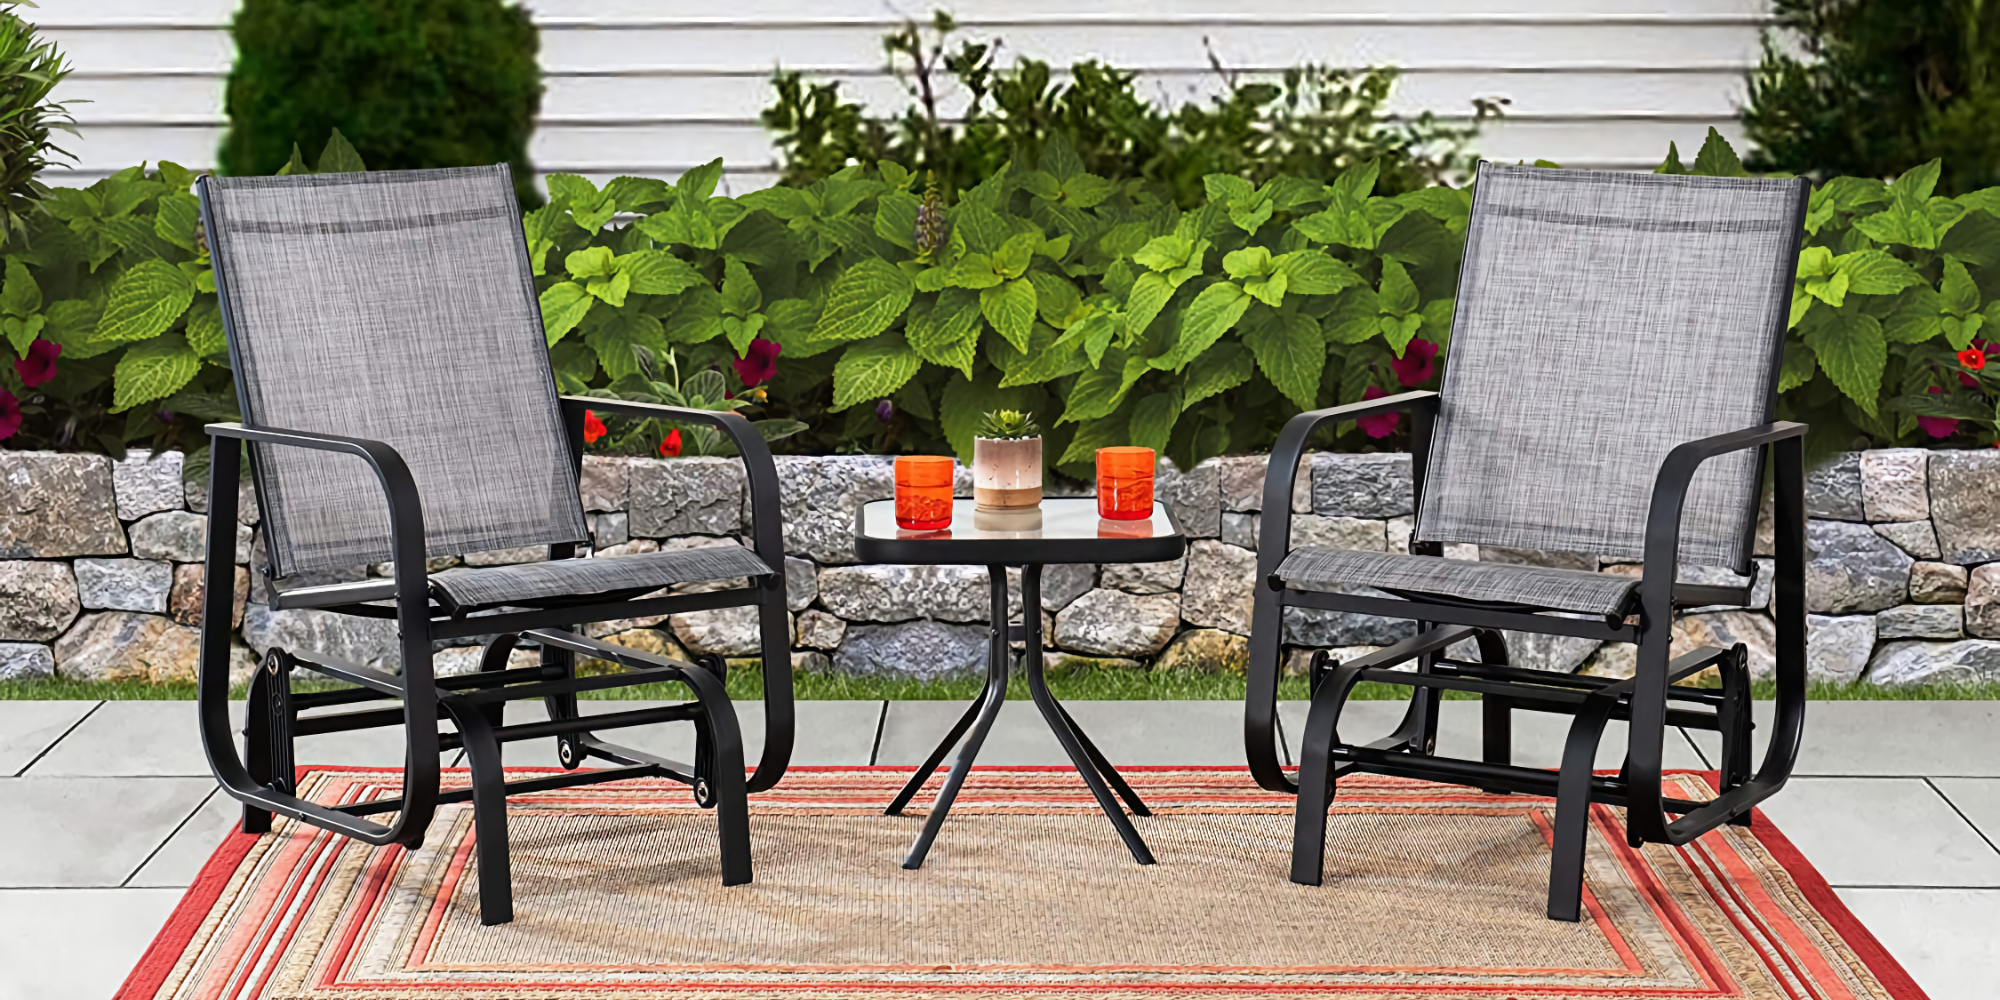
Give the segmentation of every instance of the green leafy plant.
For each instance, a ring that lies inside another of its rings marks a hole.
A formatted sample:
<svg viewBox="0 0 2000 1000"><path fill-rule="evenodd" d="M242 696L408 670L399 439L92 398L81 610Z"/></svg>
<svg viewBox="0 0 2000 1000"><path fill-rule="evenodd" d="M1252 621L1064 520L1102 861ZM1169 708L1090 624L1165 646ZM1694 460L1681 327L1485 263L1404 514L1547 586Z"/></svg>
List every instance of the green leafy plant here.
<svg viewBox="0 0 2000 1000"><path fill-rule="evenodd" d="M784 154L783 184L805 186L855 164L891 160L938 176L948 191L970 190L1010 162L1037 163L1050 136L1063 135L1084 168L1077 189L1058 192L1068 202L1086 208L1105 195L1109 183L1139 178L1157 185L1179 206L1193 209L1205 199L1204 177L1227 172L1260 185L1283 174L1323 182L1362 162L1375 162L1382 191L1390 195L1437 183L1470 167L1468 146L1482 120L1498 114L1506 100L1475 99L1469 128L1445 124L1428 112L1396 122L1381 113L1397 78L1393 68L1351 72L1309 66L1290 69L1276 79L1248 78L1226 68L1211 49L1208 60L1226 89L1223 96L1169 110L1139 94L1137 74L1091 60L1069 66L1061 83L1046 62L1024 57L1005 70L995 64L1000 41L964 41L948 47L958 24L942 10L925 26L912 21L883 39L889 70L905 87L912 102L899 116L883 119L842 98L837 82L813 82L792 71L774 75L774 101L762 116Z"/></svg>
<svg viewBox="0 0 2000 1000"><path fill-rule="evenodd" d="M1098 445L1145 444L1190 464L1215 453L1264 446L1294 411L1430 381L1446 338L1468 196L1445 187L1383 197L1372 162L1322 184L1286 176L1257 185L1231 174L1205 178L1206 204L1187 212L1140 179L1116 183L1089 173L1064 135L1052 134L1033 164L1010 164L951 202L934 188L919 196L914 174L892 160L847 168L802 188L778 187L733 199L714 196L719 160L673 183L619 177L600 190L579 176L551 178L551 202L525 220L558 378L569 391L636 390L654 361L673 352L685 370L735 371L738 397L759 400L788 433L783 447L815 453L949 449L967 460L984 414L1003 410L1060 414L1042 433L1048 462L1081 477ZM1346 426L1338 433L1385 444L1392 426Z"/></svg>
<svg viewBox="0 0 2000 1000"><path fill-rule="evenodd" d="M1773 7L1780 31L1767 39L1761 64L1750 80L1750 101L1743 114L1747 134L1755 145L1751 168L1795 172L1823 179L1837 176L1890 177L1940 157L1939 195L1961 195L2000 183L2000 137L1991 126L2000 105L2000 6L1969 0L1936 0L1916 4L1877 0L1776 0Z"/></svg>
<svg viewBox="0 0 2000 1000"><path fill-rule="evenodd" d="M524 206L540 204L526 150L543 90L537 58L539 37L526 8L498 0L244 0L231 27L237 53L224 98L231 125L219 152L219 172L235 176L279 173L297 144L339 129L377 170L509 163Z"/></svg>
<svg viewBox="0 0 2000 1000"><path fill-rule="evenodd" d="M979 436L988 439L1018 440L1036 437L1040 434L1040 428L1034 421L1031 414L1016 410L1003 409L983 414Z"/></svg>
<svg viewBox="0 0 2000 1000"><path fill-rule="evenodd" d="M50 143L51 130L77 132L65 102L51 102L48 95L71 71L54 44L39 37L34 26L18 14L19 6L36 7L30 0L0 4L0 244L15 244L27 236L32 218L49 192L37 175L49 164L51 155L71 155Z"/></svg>

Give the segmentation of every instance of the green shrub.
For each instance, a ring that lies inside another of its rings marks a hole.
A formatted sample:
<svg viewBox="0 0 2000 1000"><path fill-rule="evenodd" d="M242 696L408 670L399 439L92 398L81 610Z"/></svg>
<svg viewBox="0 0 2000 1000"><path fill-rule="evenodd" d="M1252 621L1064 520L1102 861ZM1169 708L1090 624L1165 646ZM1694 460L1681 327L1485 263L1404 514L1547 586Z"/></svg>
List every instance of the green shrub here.
<svg viewBox="0 0 2000 1000"><path fill-rule="evenodd" d="M71 155L50 143L51 128L75 133L73 120L61 102L48 101L49 94L71 71L54 45L37 37L35 26L18 16L19 3L0 3L0 245L11 244L27 234L29 223L49 191L37 176L49 163L49 154Z"/></svg>
<svg viewBox="0 0 2000 1000"><path fill-rule="evenodd" d="M1964 0L1931 0L1915 3L1892 0L1774 0L1777 24L1804 48L1805 58L1796 57L1775 38L1768 39L1761 65L1750 81L1751 100L1744 113L1745 132L1758 147L1751 156L1752 169L1810 174L1820 180L1835 176L1891 177L1936 158L1944 161L1938 187L1943 195L1957 195L2000 184L2000 137L1991 126L2000 106L2000 7Z"/></svg>
<svg viewBox="0 0 2000 1000"><path fill-rule="evenodd" d="M377 170L510 163L523 205L539 205L526 152L543 91L537 60L539 38L526 9L497 0L245 0L232 25L238 55L227 84L226 105L231 125L219 151L219 172L232 175L273 174L286 164L296 144L340 130Z"/></svg>
<svg viewBox="0 0 2000 1000"><path fill-rule="evenodd" d="M999 41L963 42L953 51L945 47L956 26L949 14L938 12L927 32L912 21L884 39L890 70L906 87L913 101L898 117L883 119L840 97L839 84L806 82L794 71L774 76L775 101L762 115L784 156L783 184L806 186L854 164L893 160L923 176L936 175L947 194L972 188L1010 162L1037 163L1050 136L1067 138L1084 170L1110 181L1144 178L1158 185L1182 208L1196 208L1205 198L1204 177L1218 173L1237 175L1259 185L1282 175L1323 182L1360 163L1374 161L1383 194L1398 194L1436 183L1471 167L1468 145L1478 128L1441 124L1429 111L1398 124L1384 119L1381 109L1397 77L1393 68L1351 72L1309 66L1286 71L1278 81L1242 79L1209 55L1227 90L1226 96L1168 111L1137 92L1136 74L1090 60L1069 67L1067 83L1053 82L1049 65L1025 56L1005 71L994 66ZM1473 100L1476 120L1497 114L1504 100ZM964 110L945 106L954 96L949 87L968 99Z"/></svg>
<svg viewBox="0 0 2000 1000"><path fill-rule="evenodd" d="M1214 454L1262 450L1295 412L1436 383L1447 343L1470 192L1440 186L1382 196L1373 163L1351 168L1326 185L1281 175L1258 186L1228 173L1205 177L1206 202L1185 212L1140 178L1117 183L1089 173L1059 133L1033 165L1011 164L952 201L892 161L847 168L811 185L716 198L720 160L675 181L624 177L599 188L572 174L550 178L551 203L524 218L553 364L564 391L744 410L782 450L969 454L983 414L1007 408L1036 413L1051 466L1083 479L1096 446L1133 443L1154 447L1186 466ZM1939 165L1931 162L1889 183L1842 177L1813 192L1783 364L1780 416L1812 422L1815 446L1988 444L1996 440L2000 365L1986 365L1986 334L2000 318L2000 187L1949 199L1933 196ZM188 172L164 163L155 174L133 169L81 191L57 189L32 252L9 254L0 306L12 351L25 352L38 336L63 348L58 379L32 388L2 368L0 388L26 397L29 422L7 445L121 450L126 441L199 443L190 428L235 414L205 255L194 235ZM708 429L594 417L585 437L595 451L720 455L728 446ZM1387 417L1334 428L1322 447L1399 447L1405 429ZM1662 171L1740 176L1745 169L1713 130L1689 169L1673 149ZM320 166L359 168L336 139Z"/></svg>

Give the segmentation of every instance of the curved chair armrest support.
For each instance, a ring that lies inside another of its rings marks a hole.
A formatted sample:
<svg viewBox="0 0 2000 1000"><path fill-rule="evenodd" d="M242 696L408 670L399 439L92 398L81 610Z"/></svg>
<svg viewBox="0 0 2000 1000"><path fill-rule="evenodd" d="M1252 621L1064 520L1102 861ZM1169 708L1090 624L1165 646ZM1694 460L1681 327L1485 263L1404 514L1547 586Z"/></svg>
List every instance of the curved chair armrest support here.
<svg viewBox="0 0 2000 1000"><path fill-rule="evenodd" d="M732 411L714 411L635 401L564 395L565 421L580 436L584 409L639 418L666 419L715 426L728 436L741 454L750 495L752 548L774 572L765 579L766 598L760 616L760 641L766 648L764 664L766 735L762 755L747 788L753 793L773 788L788 767L794 731L790 637L785 628L786 580L779 478L766 440L746 418ZM782 655L772 654L769 646L782 645Z"/></svg>
<svg viewBox="0 0 2000 1000"><path fill-rule="evenodd" d="M1672 622L1672 594L1677 573L1683 504L1692 481L1703 462L1724 454L1766 446L1774 448L1775 504L1775 590L1779 691L1776 726L1763 767L1754 781L1759 797L1775 791L1788 777L1795 761L1803 721L1804 669L1804 500L1803 439L1807 425L1781 420L1681 444L1667 454L1656 476L1646 526L1643 576L1639 589L1641 612L1648 633ZM1635 739L1638 734L1664 732L1669 652L1667 642L1641 642L1630 715L1631 734L1629 822L1634 832L1654 842L1673 843L1660 801L1661 749L1656 741ZM1787 697L1792 680L1798 683L1796 705Z"/></svg>
<svg viewBox="0 0 2000 1000"><path fill-rule="evenodd" d="M1310 435L1325 424L1411 409L1422 432L1412 436L1417 488L1421 489L1423 437L1427 437L1429 417L1435 413L1439 398L1437 392L1417 391L1300 413L1287 421L1271 451L1267 466L1260 523L1245 721L1246 754L1250 772L1261 787L1274 791L1296 791L1295 782L1284 774L1276 746L1276 693L1281 668L1282 618L1270 581L1289 551L1292 485Z"/></svg>
<svg viewBox="0 0 2000 1000"><path fill-rule="evenodd" d="M205 429L214 438L355 455L368 463L383 489L388 509L403 671L402 684L408 751L404 767L403 806L394 825L386 827L266 789L252 778L237 754L228 721L230 587L213 585L233 575L233 531L209 530L201 653L198 681L199 725L211 767L219 782L238 799L287 815L310 815L319 823L373 844L419 843L433 815L438 789L437 704L430 658L428 578L424 521L420 495L408 466L392 446L380 441L289 430L246 427L238 423L211 423ZM232 525L237 516L241 456L238 447L211 446L209 524ZM412 767L415 761L429 761L429 767Z"/></svg>

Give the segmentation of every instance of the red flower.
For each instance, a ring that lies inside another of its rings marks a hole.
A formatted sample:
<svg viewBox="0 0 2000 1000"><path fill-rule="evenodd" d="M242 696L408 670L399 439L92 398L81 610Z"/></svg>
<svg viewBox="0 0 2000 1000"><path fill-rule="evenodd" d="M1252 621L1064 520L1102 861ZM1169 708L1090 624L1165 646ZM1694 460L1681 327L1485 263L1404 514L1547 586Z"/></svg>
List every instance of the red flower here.
<svg viewBox="0 0 2000 1000"><path fill-rule="evenodd" d="M593 444L607 433L607 428L600 419L596 417L593 411L587 410L584 417L584 435L586 444Z"/></svg>
<svg viewBox="0 0 2000 1000"><path fill-rule="evenodd" d="M15 396L7 390L0 390L0 439L7 439L17 432L22 423L21 411Z"/></svg>
<svg viewBox="0 0 2000 1000"><path fill-rule="evenodd" d="M1434 360L1439 350L1438 345L1417 337L1409 342L1402 357L1391 359L1390 366L1403 386L1412 387L1424 382L1434 374Z"/></svg>
<svg viewBox="0 0 2000 1000"><path fill-rule="evenodd" d="M767 381L775 374L777 357L782 349L781 345L763 338L757 338L752 341L743 357L732 363L744 387L753 387Z"/></svg>
<svg viewBox="0 0 2000 1000"><path fill-rule="evenodd" d="M1960 421L1956 418L1917 416L1917 424L1933 438L1947 438L1956 432ZM1938 395L1944 392L1943 387L1933 386L1928 389L1929 395Z"/></svg>
<svg viewBox="0 0 2000 1000"><path fill-rule="evenodd" d="M1391 412L1377 415L1361 417L1356 420L1356 425L1371 438L1383 438L1393 433L1400 419L1400 414ZM1363 400L1380 398L1390 394L1378 387L1370 386L1363 393Z"/></svg>
<svg viewBox="0 0 2000 1000"><path fill-rule="evenodd" d="M1969 348L1959 352L1957 356L1959 361L1964 368L1975 371L1981 370L1985 367L1987 360L1985 354L1977 348Z"/></svg>
<svg viewBox="0 0 2000 1000"><path fill-rule="evenodd" d="M57 375L56 360L62 351L61 346L45 339L38 339L30 345L25 357L13 363L23 384L31 388L53 379Z"/></svg>
<svg viewBox="0 0 2000 1000"><path fill-rule="evenodd" d="M676 457L680 455L682 450L682 441L681 432L677 429L672 429L659 446L659 453L664 457Z"/></svg>

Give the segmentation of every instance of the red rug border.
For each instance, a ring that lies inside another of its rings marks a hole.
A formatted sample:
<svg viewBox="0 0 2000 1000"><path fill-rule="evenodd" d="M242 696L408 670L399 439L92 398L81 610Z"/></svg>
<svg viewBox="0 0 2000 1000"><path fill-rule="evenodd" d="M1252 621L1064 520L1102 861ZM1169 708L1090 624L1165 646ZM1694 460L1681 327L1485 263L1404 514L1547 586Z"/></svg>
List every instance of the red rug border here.
<svg viewBox="0 0 2000 1000"><path fill-rule="evenodd" d="M112 1000L148 1000L156 995L258 837L238 831L228 834L206 863ZM1845 904L1815 867L1760 809L1754 809L1753 835L1792 878L1803 894L1888 991L1892 1000L1930 1000L1914 978ZM789 770L814 773L906 771L910 768L887 765L803 765ZM1201 771L1247 773L1248 767L1151 765L1120 768L1127 772ZM977 766L980 771L1044 772L1074 770L1069 765ZM311 771L342 772L395 770L388 768L342 765L301 765L296 770L301 777ZM1683 769L1662 772L1669 775L1696 774L1719 790L1720 772ZM554 767L509 767L509 771L559 771ZM446 772L464 772L461 767Z"/></svg>

